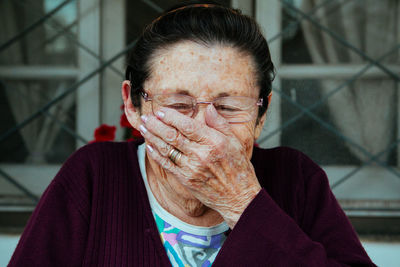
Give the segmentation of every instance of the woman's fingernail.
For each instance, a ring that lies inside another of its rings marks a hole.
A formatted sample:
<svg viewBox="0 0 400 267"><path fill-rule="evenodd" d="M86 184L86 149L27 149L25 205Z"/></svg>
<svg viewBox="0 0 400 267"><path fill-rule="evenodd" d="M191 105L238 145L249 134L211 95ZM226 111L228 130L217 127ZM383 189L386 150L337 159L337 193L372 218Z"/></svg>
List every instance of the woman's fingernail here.
<svg viewBox="0 0 400 267"><path fill-rule="evenodd" d="M148 131L143 125L140 125L139 127L140 131L144 134Z"/></svg>
<svg viewBox="0 0 400 267"><path fill-rule="evenodd" d="M146 115L142 115L141 118L141 119L145 124L147 121L148 117Z"/></svg>
<svg viewBox="0 0 400 267"><path fill-rule="evenodd" d="M153 148L149 145L147 144L146 146L149 152L153 152Z"/></svg>
<svg viewBox="0 0 400 267"><path fill-rule="evenodd" d="M161 112L162 111L157 111L156 114L157 117L162 119L163 118L165 117L165 113Z"/></svg>

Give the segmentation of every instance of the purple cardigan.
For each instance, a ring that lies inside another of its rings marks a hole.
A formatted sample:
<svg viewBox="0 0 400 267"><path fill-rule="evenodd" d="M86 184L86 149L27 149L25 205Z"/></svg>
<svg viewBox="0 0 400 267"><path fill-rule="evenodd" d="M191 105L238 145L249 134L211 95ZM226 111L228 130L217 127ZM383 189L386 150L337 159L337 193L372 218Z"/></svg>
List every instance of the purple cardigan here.
<svg viewBox="0 0 400 267"><path fill-rule="evenodd" d="M120 143L105 142L87 145L76 152L68 159L44 193L29 221L11 260L8 266L171 266L154 221L146 191L138 165L137 147L140 142ZM234 228L230 233L212 266L374 266L362 246L355 232L331 191L324 171L303 154L290 148L263 149L255 148L252 159L258 178L263 189L249 205Z"/></svg>

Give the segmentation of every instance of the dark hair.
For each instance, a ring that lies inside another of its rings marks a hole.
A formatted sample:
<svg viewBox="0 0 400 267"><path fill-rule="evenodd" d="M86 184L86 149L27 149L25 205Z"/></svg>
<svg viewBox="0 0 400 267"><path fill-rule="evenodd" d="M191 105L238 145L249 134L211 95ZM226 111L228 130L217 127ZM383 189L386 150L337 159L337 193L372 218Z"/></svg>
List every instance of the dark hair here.
<svg viewBox="0 0 400 267"><path fill-rule="evenodd" d="M228 45L248 54L252 57L256 65L257 75L257 81L260 88L260 98L263 98L263 105L259 110L259 118L263 115L267 109L268 105L268 96L271 92L272 82L274 75L274 68L271 58L267 42L254 19L242 14L240 10L222 6L212 1L190 1L175 6L166 11L146 27L131 52L128 62L128 66L126 70L126 79L131 81L131 98L134 106L140 107L140 95L143 84L149 76L151 71L149 61L156 51L182 41L191 41L202 44L206 46L216 44Z"/></svg>

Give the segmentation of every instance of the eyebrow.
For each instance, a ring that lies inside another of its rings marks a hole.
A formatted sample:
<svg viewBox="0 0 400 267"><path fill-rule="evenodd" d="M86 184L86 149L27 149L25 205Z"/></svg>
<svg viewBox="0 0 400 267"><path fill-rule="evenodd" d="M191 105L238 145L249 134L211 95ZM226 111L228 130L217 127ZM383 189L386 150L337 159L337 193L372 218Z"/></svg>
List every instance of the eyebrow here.
<svg viewBox="0 0 400 267"><path fill-rule="evenodd" d="M218 96L219 97L223 97L230 96L230 94L229 93L221 92L223 93L219 93Z"/></svg>
<svg viewBox="0 0 400 267"><path fill-rule="evenodd" d="M187 90L179 89L175 92L178 94L190 95L190 94Z"/></svg>

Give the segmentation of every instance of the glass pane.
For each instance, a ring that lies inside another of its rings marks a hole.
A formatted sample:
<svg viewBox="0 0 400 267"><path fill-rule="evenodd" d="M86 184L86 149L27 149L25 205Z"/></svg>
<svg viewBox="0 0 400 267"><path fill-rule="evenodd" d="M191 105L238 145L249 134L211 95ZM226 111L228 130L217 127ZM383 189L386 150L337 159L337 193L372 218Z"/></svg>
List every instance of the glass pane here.
<svg viewBox="0 0 400 267"><path fill-rule="evenodd" d="M75 145L76 141L74 136L65 131L66 128L74 132L76 119L75 112L75 101L73 93L33 120L27 125L14 133L6 139L0 142L0 149L2 152L0 156L0 162L17 163L63 163L67 158L75 149ZM2 123L0 127L0 132L4 133L22 122L72 85L73 81L3 81L0 85L0 99L3 101L0 109L0 119Z"/></svg>
<svg viewBox="0 0 400 267"><path fill-rule="evenodd" d="M397 1L385 0L380 1L366 0L341 1L337 0L328 1L300 0L287 0L282 2L283 9L282 18L282 62L294 64L299 63L334 64L357 63L365 62L369 59L378 59L395 48L398 43L397 39L399 22ZM382 62L389 63L399 62L398 51L390 57L385 58Z"/></svg>
<svg viewBox="0 0 400 267"><path fill-rule="evenodd" d="M283 124L295 117L299 117L295 122L282 129L282 145L296 148L304 152L321 165L358 165L370 159L369 155L375 155L387 149L396 142L398 129L396 121L397 97L398 92L395 88L395 83L389 80L379 80L365 79L353 83L351 87L346 87L327 97L334 90L345 81L339 80L282 80L282 89L283 96L281 108ZM395 145L379 157L381 161L390 165L396 165L397 159L397 150ZM310 109L317 119L305 114L301 108L295 105ZM381 94L383 89L386 94Z"/></svg>
<svg viewBox="0 0 400 267"><path fill-rule="evenodd" d="M62 0L16 1L6 0L1 2L0 7L0 19L2 27L2 34L0 34L0 43L4 44L16 36L20 37L8 45L0 53L0 64L5 65L68 65L73 66L77 64L76 55L78 43L76 34L77 26L77 12L76 1L72 1L65 5L53 15L42 22L36 25L44 16L53 10L63 2ZM33 28L31 30L24 32L28 28ZM24 34L20 35L23 31Z"/></svg>

